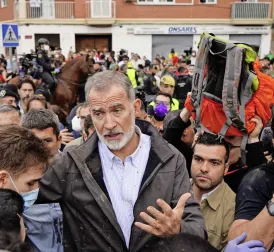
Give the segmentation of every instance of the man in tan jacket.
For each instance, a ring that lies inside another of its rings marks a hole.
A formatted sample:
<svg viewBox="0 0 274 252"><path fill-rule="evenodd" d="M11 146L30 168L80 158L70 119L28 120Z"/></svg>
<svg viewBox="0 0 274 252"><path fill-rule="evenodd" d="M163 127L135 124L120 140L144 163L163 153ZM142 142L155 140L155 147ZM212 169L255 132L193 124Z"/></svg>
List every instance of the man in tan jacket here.
<svg viewBox="0 0 274 252"><path fill-rule="evenodd" d="M214 135L205 133L197 139L194 148L194 152L191 169L193 184L194 198L200 203L202 214L205 220L205 223L208 234L208 240L211 244L213 246L219 250L223 249L227 243L227 238L230 227L233 222L235 210L235 194L224 181L223 178L229 167L227 163L229 154L229 148L228 144Z"/></svg>

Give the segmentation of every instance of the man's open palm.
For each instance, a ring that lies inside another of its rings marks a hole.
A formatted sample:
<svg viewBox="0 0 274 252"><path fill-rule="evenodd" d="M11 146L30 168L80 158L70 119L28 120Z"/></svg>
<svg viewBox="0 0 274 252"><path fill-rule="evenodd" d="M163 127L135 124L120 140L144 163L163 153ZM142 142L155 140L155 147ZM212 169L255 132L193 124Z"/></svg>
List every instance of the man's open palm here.
<svg viewBox="0 0 274 252"><path fill-rule="evenodd" d="M185 205L187 201L191 196L190 192L181 196L175 208L173 210L164 200L158 199L157 204L162 210L162 212L151 206L150 205L147 209L148 214L144 212L140 212L140 217L148 224L144 224L140 222L135 222L136 226L145 231L156 236L166 236L179 233L181 230L182 217L183 217Z"/></svg>

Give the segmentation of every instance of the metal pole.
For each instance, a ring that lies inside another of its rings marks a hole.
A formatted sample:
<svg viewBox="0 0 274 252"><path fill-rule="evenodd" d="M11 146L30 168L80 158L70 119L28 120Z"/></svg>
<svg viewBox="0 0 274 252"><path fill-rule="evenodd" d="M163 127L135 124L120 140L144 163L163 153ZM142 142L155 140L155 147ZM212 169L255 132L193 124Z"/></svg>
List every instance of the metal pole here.
<svg viewBox="0 0 274 252"><path fill-rule="evenodd" d="M15 65L14 63L15 70L14 70L16 73L17 75L19 72L18 55L17 52L18 47L16 47L15 50L15 55L14 53L15 59Z"/></svg>
<svg viewBox="0 0 274 252"><path fill-rule="evenodd" d="M14 71L14 67L12 61L12 47L9 47L9 58L12 69L12 73Z"/></svg>

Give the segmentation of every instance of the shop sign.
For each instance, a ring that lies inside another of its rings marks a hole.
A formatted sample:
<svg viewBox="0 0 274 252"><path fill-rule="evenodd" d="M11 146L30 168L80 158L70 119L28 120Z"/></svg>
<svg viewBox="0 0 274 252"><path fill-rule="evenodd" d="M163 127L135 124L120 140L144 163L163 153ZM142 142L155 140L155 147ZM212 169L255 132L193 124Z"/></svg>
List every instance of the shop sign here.
<svg viewBox="0 0 274 252"><path fill-rule="evenodd" d="M218 35L243 34L268 34L270 31L270 27L266 26L240 26L242 27L229 25L225 26L212 25L188 26L176 26L178 25L170 26L158 26L154 25L156 26L145 26L135 27L133 33L136 35L153 35L153 34L157 35L166 34L166 35L171 34L177 34L175 35L182 34L201 34L205 32L214 34Z"/></svg>

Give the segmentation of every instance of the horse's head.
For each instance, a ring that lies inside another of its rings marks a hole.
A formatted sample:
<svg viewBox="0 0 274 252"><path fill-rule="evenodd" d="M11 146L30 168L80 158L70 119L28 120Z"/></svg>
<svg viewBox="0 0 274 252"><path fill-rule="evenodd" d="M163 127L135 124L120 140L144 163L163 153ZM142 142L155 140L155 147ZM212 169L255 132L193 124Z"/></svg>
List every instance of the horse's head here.
<svg viewBox="0 0 274 252"><path fill-rule="evenodd" d="M80 57L84 59L83 60L84 62L82 67L81 68L81 69L83 73L84 74L88 76L91 75L89 76L93 75L94 71L93 63L93 59L89 57L91 56L87 55L85 56Z"/></svg>

